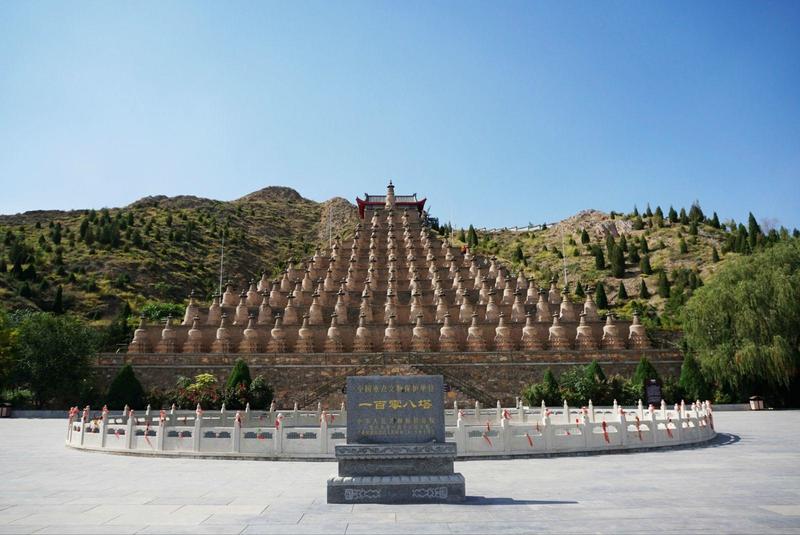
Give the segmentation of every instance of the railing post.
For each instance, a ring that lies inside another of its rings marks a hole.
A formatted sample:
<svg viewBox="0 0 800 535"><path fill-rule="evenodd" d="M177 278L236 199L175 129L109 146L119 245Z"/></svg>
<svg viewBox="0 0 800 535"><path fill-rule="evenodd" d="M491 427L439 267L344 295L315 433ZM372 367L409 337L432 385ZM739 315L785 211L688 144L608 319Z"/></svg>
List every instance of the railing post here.
<svg viewBox="0 0 800 535"><path fill-rule="evenodd" d="M165 447L165 439L167 427L167 422L168 418L167 414L165 410L161 409L159 415L159 420L156 441L156 447L157 451L164 451Z"/></svg>
<svg viewBox="0 0 800 535"><path fill-rule="evenodd" d="M194 423L194 427L192 437L192 451L199 452L201 444L200 443L201 439L202 427L202 419L203 411L199 403L198 404L196 410L196 415Z"/></svg>
<svg viewBox="0 0 800 535"><path fill-rule="evenodd" d="M456 430L454 436L457 446L457 452L461 452L461 455L467 455L467 440L465 423L463 418L464 414L460 409L457 414Z"/></svg>
<svg viewBox="0 0 800 535"><path fill-rule="evenodd" d="M109 412L107 406L104 405L102 411L102 415L100 427L101 438L100 443L101 447L104 448L106 447L107 438L108 416Z"/></svg>
<svg viewBox="0 0 800 535"><path fill-rule="evenodd" d="M650 404L648 412L649 420L649 427L651 428L652 438L652 442L657 445L659 441L658 432L658 423L654 407Z"/></svg>
<svg viewBox="0 0 800 535"><path fill-rule="evenodd" d="M502 438L503 444L503 449L504 453L509 454L511 451L511 438L512 436L511 427L508 420L502 417L500 424L499 436Z"/></svg>
<svg viewBox="0 0 800 535"><path fill-rule="evenodd" d="M328 422L327 411L320 411L320 422L319 420L320 428L319 435L320 449L320 453L325 454L328 452Z"/></svg>
<svg viewBox="0 0 800 535"><path fill-rule="evenodd" d="M232 451L235 453L239 453L241 450L242 419L242 415L240 411L237 411L234 420L233 424L232 441Z"/></svg>
<svg viewBox="0 0 800 535"><path fill-rule="evenodd" d="M623 408L618 408L618 419L620 426L620 444L623 446L627 445L628 439L628 426ZM616 400L615 405L616 407Z"/></svg>
<svg viewBox="0 0 800 535"><path fill-rule="evenodd" d="M555 444L555 429L553 425L551 425L551 419L549 414L546 412L542 418L542 424L544 428L543 434L547 451L553 451Z"/></svg>
<svg viewBox="0 0 800 535"><path fill-rule="evenodd" d="M136 419L134 409L129 409L128 416L126 424L126 435L125 445L126 449L132 449L135 439L136 423Z"/></svg>
<svg viewBox="0 0 800 535"><path fill-rule="evenodd" d="M274 454L279 455L283 453L283 440L284 428L283 421L284 417L282 413L279 413L275 420L275 428L274 445L275 449Z"/></svg>
<svg viewBox="0 0 800 535"><path fill-rule="evenodd" d="M80 444L82 446L84 445L85 435L86 424L88 420L89 416L89 411L90 409L88 405L84 409L81 416Z"/></svg>
<svg viewBox="0 0 800 535"><path fill-rule="evenodd" d="M676 437L678 442L681 443L683 442L683 433L681 412L678 404L676 402L675 406L674 411L676 415L675 427ZM666 424L669 425L669 418Z"/></svg>

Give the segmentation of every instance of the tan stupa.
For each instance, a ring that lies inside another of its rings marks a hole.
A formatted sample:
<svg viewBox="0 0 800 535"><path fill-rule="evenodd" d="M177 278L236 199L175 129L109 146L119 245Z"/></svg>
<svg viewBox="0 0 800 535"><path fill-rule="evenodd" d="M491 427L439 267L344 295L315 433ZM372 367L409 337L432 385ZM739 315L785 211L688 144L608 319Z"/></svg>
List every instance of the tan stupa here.
<svg viewBox="0 0 800 535"><path fill-rule="evenodd" d="M199 327L199 316L194 316L191 327L187 333L187 339L183 347L183 353L199 353L203 352L203 339L202 332Z"/></svg>
<svg viewBox="0 0 800 535"><path fill-rule="evenodd" d="M166 318L164 327L161 334L161 338L156 349L157 353L172 353L176 351L176 333L172 326L172 317L171 315Z"/></svg>
<svg viewBox="0 0 800 535"><path fill-rule="evenodd" d="M571 346L571 341L567 335L566 330L560 323L558 314L553 314L553 322L549 329L548 344L548 349L558 350L569 349Z"/></svg>
<svg viewBox="0 0 800 535"><path fill-rule="evenodd" d="M468 351L477 352L481 352L486 351L486 343L483 336L483 331L478 322L478 314L473 314L471 318L471 324L468 330L467 339L467 347Z"/></svg>

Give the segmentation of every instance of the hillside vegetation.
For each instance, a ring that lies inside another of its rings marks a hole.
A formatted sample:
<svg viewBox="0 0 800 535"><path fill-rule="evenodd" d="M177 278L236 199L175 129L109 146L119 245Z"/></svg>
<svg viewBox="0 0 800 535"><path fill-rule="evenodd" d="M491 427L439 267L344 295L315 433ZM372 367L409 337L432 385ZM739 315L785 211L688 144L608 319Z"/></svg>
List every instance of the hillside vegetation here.
<svg viewBox="0 0 800 535"><path fill-rule="evenodd" d="M634 309L640 311L651 325L669 328L680 328L680 311L692 293L730 260L798 236L798 230L762 228L751 213L747 225L733 221L720 222L715 212L709 217L697 203L688 210L671 208L665 215L660 207L623 214L585 210L554 225L538 230L521 232L504 230L488 233L477 232L474 228L455 230L445 224L440 230L451 235L453 243L471 246L475 252L497 256L516 270L534 278L539 286L547 287L553 277L557 277L559 287L564 288L564 269L573 299L583 299L588 286L596 288L595 298L600 309L612 309L620 316L629 317Z"/></svg>
<svg viewBox="0 0 800 535"><path fill-rule="evenodd" d="M225 236L224 276L239 287L262 272L278 276L288 258L309 256L317 245L327 244L329 213L334 234L348 235L356 223L356 208L342 197L319 203L304 198L288 187L269 187L229 202L187 196L143 198L123 208L70 211L37 211L0 217L0 297L8 310L31 308L60 313L68 310L100 324L145 309L148 303L163 304L166 310L179 310L192 288L206 301L219 284L220 245ZM582 299L589 287L596 288L595 298L601 309L611 309L625 317L637 308L652 325L670 328L680 327L679 313L689 296L729 260L791 238L788 229L763 229L752 215L746 226L732 221L720 222L715 212L710 218L696 203L688 210L662 212L661 207L623 214L586 210L547 228L530 232L457 230L445 225L437 229L455 244L469 244L476 253L496 256L546 287L553 276L564 287L564 266L573 299Z"/></svg>
<svg viewBox="0 0 800 535"><path fill-rule="evenodd" d="M344 199L336 198L320 203L306 199L290 188L269 187L233 201L225 202L189 196L143 198L123 208L70 211L37 211L0 217L0 298L7 309L32 308L57 312L68 310L92 320L106 320L118 314L126 303L138 311L149 301L182 303L193 288L205 299L215 291L219 282L220 252L223 235L225 239L224 275L239 286L264 271L277 276L288 258L309 255L319 242L327 242L329 210L335 233L352 232L356 217L354 207Z"/></svg>

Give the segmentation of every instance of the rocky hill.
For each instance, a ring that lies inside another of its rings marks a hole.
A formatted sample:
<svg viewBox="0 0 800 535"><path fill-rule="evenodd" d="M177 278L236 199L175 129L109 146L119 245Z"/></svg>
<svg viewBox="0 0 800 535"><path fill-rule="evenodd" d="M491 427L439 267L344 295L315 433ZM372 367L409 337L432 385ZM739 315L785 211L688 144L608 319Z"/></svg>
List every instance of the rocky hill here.
<svg viewBox="0 0 800 535"><path fill-rule="evenodd" d="M33 307L45 310L68 309L93 320L108 320L127 301L135 311L149 301L182 302L193 288L205 297L214 292L219 282L220 254L223 234L225 238L224 275L239 284L265 271L273 275L283 270L286 259L310 254L319 243L327 243L329 220L336 235L352 232L357 214L354 206L344 199L336 197L320 204L304 198L292 188L268 187L230 202L225 202L190 196L167 197L157 196L145 197L123 208L71 211L36 211L0 217L0 298L7 309ZM62 294L58 304L59 286Z"/></svg>

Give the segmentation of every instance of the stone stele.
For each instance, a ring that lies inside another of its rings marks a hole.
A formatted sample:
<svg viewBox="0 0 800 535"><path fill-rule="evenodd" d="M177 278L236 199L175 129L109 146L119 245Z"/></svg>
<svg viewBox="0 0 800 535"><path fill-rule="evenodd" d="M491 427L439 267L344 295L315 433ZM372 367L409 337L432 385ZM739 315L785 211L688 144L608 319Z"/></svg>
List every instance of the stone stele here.
<svg viewBox="0 0 800 535"><path fill-rule="evenodd" d="M330 477L327 483L327 503L450 503L463 501L465 496L465 482L461 473L455 473L453 464L456 454L456 444L445 442L443 394L443 380L441 376L361 376L347 378L347 445L336 445L335 452L338 463L338 475Z"/></svg>

